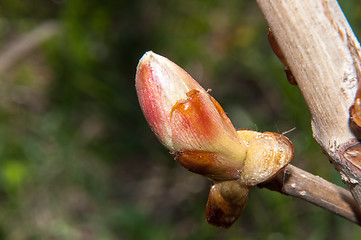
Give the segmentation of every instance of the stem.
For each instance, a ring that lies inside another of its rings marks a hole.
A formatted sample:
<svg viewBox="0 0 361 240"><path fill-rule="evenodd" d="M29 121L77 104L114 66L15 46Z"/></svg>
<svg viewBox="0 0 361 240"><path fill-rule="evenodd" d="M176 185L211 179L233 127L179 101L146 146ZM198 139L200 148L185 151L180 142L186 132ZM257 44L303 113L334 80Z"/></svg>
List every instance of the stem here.
<svg viewBox="0 0 361 240"><path fill-rule="evenodd" d="M316 176L289 164L284 170L269 181L256 185L261 188L266 188L270 190L279 192L283 194L293 196L309 202L315 205L325 209L350 221L361 226L361 213L356 202L353 198L350 192L318 176Z"/></svg>

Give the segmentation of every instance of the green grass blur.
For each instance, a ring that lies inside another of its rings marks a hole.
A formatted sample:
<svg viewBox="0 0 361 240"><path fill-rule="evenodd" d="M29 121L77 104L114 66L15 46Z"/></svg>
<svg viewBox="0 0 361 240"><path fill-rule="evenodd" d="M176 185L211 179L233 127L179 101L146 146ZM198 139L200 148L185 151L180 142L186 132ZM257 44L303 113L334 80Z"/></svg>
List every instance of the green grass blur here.
<svg viewBox="0 0 361 240"><path fill-rule="evenodd" d="M0 239L57 239L137 240L182 239L196 240L211 239L361 239L361 229L352 223L303 201L262 189L252 188L246 208L232 228L225 230L208 225L204 218L205 207L210 181L185 170L176 163L151 132L140 110L134 86L135 68L143 53L150 50L167 57L185 69L206 88L212 89L212 95L220 102L236 127L265 131L284 132L296 127L287 135L295 145L293 164L342 186L339 176L313 139L310 127L310 114L298 88L287 83L282 65L272 51L267 40L267 25L255 2L248 0L217 1L213 0L192 1L188 0L102 0L63 0L41 1L3 0L0 4L0 56L7 46L44 22L54 21L62 28L61 32L17 61L15 65L0 74ZM350 1L342 0L340 3L357 36L361 37L361 3L356 0Z"/></svg>

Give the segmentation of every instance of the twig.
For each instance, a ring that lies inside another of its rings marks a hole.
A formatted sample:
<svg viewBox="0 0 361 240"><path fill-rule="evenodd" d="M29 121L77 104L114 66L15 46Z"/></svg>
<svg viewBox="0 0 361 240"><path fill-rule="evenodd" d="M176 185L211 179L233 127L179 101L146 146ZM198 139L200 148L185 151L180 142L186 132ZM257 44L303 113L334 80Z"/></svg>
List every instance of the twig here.
<svg viewBox="0 0 361 240"><path fill-rule="evenodd" d="M301 169L291 165L288 165L284 170L269 181L256 185L261 188L265 188L302 199L327 210L340 216L356 224L361 225L361 213L356 202L349 191L329 182L322 178L309 173Z"/></svg>

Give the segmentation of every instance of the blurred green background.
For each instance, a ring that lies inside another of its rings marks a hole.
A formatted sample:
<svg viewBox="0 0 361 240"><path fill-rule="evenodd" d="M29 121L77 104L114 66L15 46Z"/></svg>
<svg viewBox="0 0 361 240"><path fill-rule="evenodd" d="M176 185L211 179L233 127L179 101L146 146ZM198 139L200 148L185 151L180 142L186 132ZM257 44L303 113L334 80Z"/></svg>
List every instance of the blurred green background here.
<svg viewBox="0 0 361 240"><path fill-rule="evenodd" d="M236 127L265 131L283 132L296 128L287 135L295 145L294 165L341 185L340 178L313 139L310 127L310 115L298 88L287 83L282 65L270 48L266 36L268 27L255 1L175 0L52 0L1 0L0 5L0 152L0 239L99 239L103 240L124 239L271 239L361 239L361 228L324 210L303 201L263 189L252 188L246 208L232 228L226 230L208 225L204 218L205 206L211 182L184 169L176 163L151 132L140 110L134 86L134 79L137 62L144 52L150 50L167 57L185 69L206 88L212 89L212 95L220 102ZM341 5L357 36L361 37L361 5L359 1L341 0Z"/></svg>

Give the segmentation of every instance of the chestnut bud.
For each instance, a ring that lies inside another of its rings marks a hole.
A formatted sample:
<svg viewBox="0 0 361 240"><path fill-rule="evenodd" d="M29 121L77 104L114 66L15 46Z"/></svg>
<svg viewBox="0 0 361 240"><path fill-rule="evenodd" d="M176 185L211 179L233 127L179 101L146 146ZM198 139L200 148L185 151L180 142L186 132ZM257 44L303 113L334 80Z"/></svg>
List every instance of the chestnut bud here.
<svg viewBox="0 0 361 240"><path fill-rule="evenodd" d="M293 156L293 145L284 135L270 132L261 133L249 130L236 130L218 102L205 90L184 70L166 58L149 51L140 60L137 68L136 79L136 88L139 102L145 117L153 131L164 146L168 148L178 162L189 170L207 177L213 180L215 184L212 188L208 199L206 215L208 222L217 226L230 227L244 208L248 195L248 186L258 184L271 178L287 165Z"/></svg>

